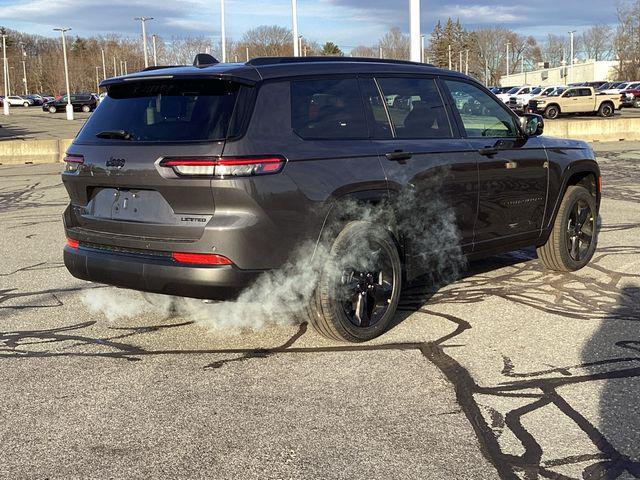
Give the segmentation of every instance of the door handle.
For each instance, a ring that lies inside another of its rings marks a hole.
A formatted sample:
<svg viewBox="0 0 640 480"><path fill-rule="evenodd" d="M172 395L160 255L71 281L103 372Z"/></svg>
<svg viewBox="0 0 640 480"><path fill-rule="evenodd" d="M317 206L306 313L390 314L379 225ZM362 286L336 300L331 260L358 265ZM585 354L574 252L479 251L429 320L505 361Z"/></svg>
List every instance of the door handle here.
<svg viewBox="0 0 640 480"><path fill-rule="evenodd" d="M405 152L400 150L384 154L386 158L391 161L400 161L400 162L408 160L412 158L413 154L410 152Z"/></svg>
<svg viewBox="0 0 640 480"><path fill-rule="evenodd" d="M483 147L485 148L481 148L477 151L481 154L479 155L488 156L492 156L498 154L499 150L497 148L493 147Z"/></svg>

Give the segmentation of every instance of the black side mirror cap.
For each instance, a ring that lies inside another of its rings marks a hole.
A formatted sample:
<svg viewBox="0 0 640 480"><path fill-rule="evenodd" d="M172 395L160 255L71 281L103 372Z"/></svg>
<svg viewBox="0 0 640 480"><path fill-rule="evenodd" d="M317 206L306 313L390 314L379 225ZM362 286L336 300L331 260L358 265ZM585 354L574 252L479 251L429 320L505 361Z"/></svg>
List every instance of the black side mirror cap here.
<svg viewBox="0 0 640 480"><path fill-rule="evenodd" d="M544 120L542 116L536 114L526 113L520 117L520 125L523 132L526 136L530 137L539 136L543 134L544 130Z"/></svg>

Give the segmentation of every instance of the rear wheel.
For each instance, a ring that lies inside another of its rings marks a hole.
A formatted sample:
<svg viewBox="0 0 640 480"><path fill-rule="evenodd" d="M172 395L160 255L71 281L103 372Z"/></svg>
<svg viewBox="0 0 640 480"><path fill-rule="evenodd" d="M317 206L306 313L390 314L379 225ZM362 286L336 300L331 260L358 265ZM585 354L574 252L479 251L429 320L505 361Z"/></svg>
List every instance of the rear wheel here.
<svg viewBox="0 0 640 480"><path fill-rule="evenodd" d="M598 110L598 115L602 117L611 117L614 113L614 108L612 104L608 103L605 103L601 104Z"/></svg>
<svg viewBox="0 0 640 480"><path fill-rule="evenodd" d="M91 110L90 106L88 105L83 105L82 108L82 112L89 113Z"/></svg>
<svg viewBox="0 0 640 480"><path fill-rule="evenodd" d="M23 107L27 108L28 107L31 105L27 102L24 102L23 105Z"/></svg>
<svg viewBox="0 0 640 480"><path fill-rule="evenodd" d="M559 116L560 112L559 107L555 106L556 105L551 105L546 108L544 112L544 116L549 119L555 119Z"/></svg>
<svg viewBox="0 0 640 480"><path fill-rule="evenodd" d="M640 108L640 98L636 99L635 99L633 104L635 108Z"/></svg>
<svg viewBox="0 0 640 480"><path fill-rule="evenodd" d="M563 199L551 233L546 243L537 249L538 255L547 269L561 271L574 271L582 268L589 263L595 251L597 244L597 231L596 227L597 213L595 200L588 190L580 186L569 186Z"/></svg>
<svg viewBox="0 0 640 480"><path fill-rule="evenodd" d="M57 111L56 107L54 106L50 106L48 109L49 113L56 113Z"/></svg>
<svg viewBox="0 0 640 480"><path fill-rule="evenodd" d="M322 271L318 285L310 303L309 315L311 324L321 335L334 340L352 342L363 342L378 337L387 329L393 318L398 304L401 286L401 263L397 247L392 237L387 231L368 222L355 221L347 224L337 237L330 251L330 260Z"/></svg>

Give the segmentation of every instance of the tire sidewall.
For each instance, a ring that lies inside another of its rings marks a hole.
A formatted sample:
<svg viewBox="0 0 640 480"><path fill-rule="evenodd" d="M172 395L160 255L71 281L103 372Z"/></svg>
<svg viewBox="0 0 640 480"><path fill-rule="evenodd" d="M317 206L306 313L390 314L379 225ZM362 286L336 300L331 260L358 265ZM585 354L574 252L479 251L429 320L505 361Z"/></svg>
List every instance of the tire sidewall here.
<svg viewBox="0 0 640 480"><path fill-rule="evenodd" d="M86 113L88 113L92 110L91 109L89 106L85 105L83 106L82 107L82 111Z"/></svg>
<svg viewBox="0 0 640 480"><path fill-rule="evenodd" d="M556 219L555 228L559 229L559 252L563 265L570 271L575 271L581 269L589 263L597 247L598 234L597 223L597 219L598 213L595 200L591 194L583 187L577 186L570 186L567 190L563 199L560 210ZM574 205L578 200L584 200L589 206L595 217L592 241L583 259L577 261L572 258L567 248L567 228L570 214Z"/></svg>
<svg viewBox="0 0 640 480"><path fill-rule="evenodd" d="M397 246L389 232L368 222L356 221L346 225L337 237L333 244L330 253L332 260L330 264L339 264L339 258L348 251L355 239L368 238L381 247L391 263L393 271L393 290L387 310L381 319L370 327L357 327L351 323L340 303L335 300L337 287L337 274L333 268L325 269L322 273L317 293L329 297L324 309L334 327L341 337L348 341L357 342L367 341L377 337L386 331L393 320L399 302L402 279L402 267Z"/></svg>
<svg viewBox="0 0 640 480"><path fill-rule="evenodd" d="M600 115L603 117L609 117L613 115L614 109L610 104L607 103L600 106Z"/></svg>
<svg viewBox="0 0 640 480"><path fill-rule="evenodd" d="M57 110L56 107L49 107L48 109L49 113L56 113Z"/></svg>
<svg viewBox="0 0 640 480"><path fill-rule="evenodd" d="M556 119L559 115L559 111L558 107L553 106L549 106L545 111L545 114L546 118L551 119Z"/></svg>

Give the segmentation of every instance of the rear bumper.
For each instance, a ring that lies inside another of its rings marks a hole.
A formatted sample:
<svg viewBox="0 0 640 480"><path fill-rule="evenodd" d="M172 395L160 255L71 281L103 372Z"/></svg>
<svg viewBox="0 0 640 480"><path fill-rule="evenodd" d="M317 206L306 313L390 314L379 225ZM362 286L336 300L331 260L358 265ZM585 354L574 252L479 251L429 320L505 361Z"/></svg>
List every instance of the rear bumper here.
<svg viewBox="0 0 640 480"><path fill-rule="evenodd" d="M74 277L89 281L142 291L164 294L215 300L233 300L246 288L257 279L263 271L253 271L241 270L233 266L199 266L179 264L169 258L123 253L118 253L80 246L77 250L66 246L64 250L64 262L67 269Z"/></svg>

